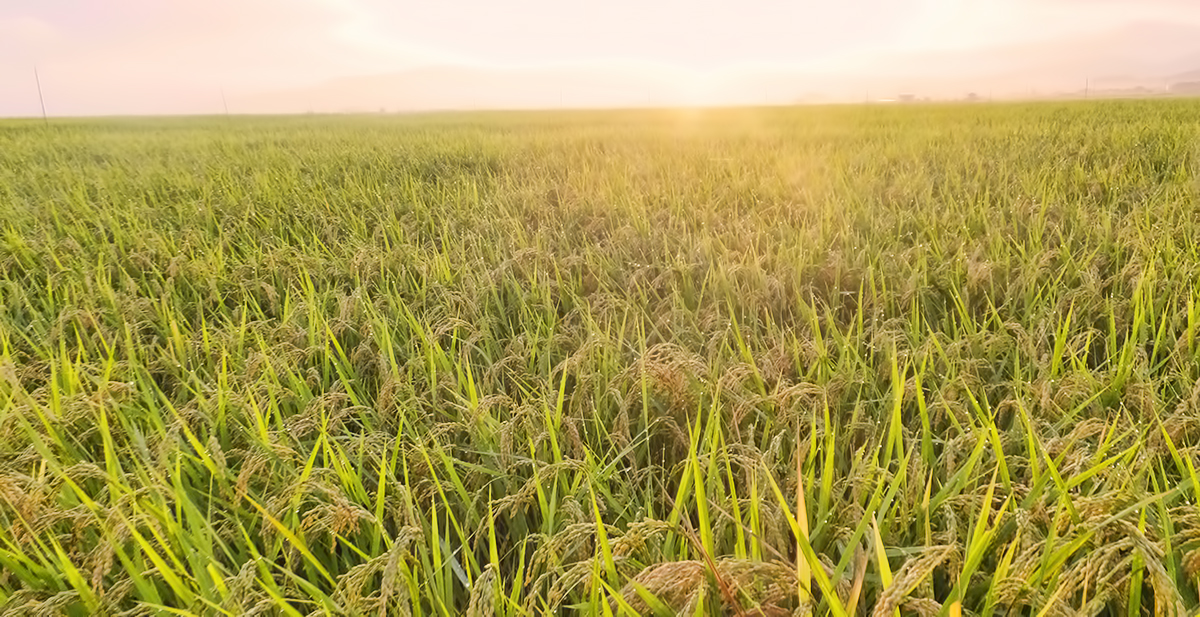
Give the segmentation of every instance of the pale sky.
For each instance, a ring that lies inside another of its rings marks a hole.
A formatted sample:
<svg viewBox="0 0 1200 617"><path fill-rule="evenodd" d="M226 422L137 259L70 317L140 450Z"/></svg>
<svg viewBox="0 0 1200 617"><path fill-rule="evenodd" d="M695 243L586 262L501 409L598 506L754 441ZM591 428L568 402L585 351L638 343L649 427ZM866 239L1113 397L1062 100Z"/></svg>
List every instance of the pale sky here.
<svg viewBox="0 0 1200 617"><path fill-rule="evenodd" d="M588 92L638 91L630 100L656 100L652 84L679 84L672 92L691 92L697 102L719 102L718 90L751 89L764 99L855 88L957 88L971 72L985 71L1038 86L1094 76L1158 79L1200 69L1200 0L339 0L0 0L0 116L41 114L33 70L37 66L50 115L221 113L223 93L233 112L440 107L536 106L620 104L621 98Z"/></svg>

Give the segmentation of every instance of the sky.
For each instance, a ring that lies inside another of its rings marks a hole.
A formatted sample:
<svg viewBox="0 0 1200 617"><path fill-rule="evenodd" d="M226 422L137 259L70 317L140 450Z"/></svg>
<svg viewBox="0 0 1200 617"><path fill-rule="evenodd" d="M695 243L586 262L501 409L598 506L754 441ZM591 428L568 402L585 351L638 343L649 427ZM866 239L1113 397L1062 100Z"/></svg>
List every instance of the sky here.
<svg viewBox="0 0 1200 617"><path fill-rule="evenodd" d="M35 68L49 115L240 113L484 107L528 107L789 102L805 97L833 100L884 97L903 90L940 97L972 89L1014 93L1076 88L1087 82L1164 85L1177 74L1200 70L1200 0L509 0L1 0L0 5L0 116L41 115Z"/></svg>

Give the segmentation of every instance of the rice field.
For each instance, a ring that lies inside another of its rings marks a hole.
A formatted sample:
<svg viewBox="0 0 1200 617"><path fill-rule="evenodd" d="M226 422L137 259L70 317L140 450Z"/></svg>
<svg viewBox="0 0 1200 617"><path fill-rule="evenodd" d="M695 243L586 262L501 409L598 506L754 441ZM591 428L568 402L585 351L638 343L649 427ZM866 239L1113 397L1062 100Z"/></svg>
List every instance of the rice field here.
<svg viewBox="0 0 1200 617"><path fill-rule="evenodd" d="M51 120L0 122L0 615L722 615L1119 616L1195 614L1200 608L1200 100L326 117Z"/></svg>

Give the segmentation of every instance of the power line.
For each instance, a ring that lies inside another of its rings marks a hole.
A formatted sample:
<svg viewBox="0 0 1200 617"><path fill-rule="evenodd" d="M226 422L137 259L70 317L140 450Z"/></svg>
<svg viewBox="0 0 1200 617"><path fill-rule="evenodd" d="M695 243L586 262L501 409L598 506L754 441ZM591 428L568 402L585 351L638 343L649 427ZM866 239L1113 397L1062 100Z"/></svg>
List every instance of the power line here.
<svg viewBox="0 0 1200 617"><path fill-rule="evenodd" d="M48 118L44 101L44 98L40 82L40 77L36 65L34 66L35 80L37 86L39 97L44 122L48 127Z"/></svg>

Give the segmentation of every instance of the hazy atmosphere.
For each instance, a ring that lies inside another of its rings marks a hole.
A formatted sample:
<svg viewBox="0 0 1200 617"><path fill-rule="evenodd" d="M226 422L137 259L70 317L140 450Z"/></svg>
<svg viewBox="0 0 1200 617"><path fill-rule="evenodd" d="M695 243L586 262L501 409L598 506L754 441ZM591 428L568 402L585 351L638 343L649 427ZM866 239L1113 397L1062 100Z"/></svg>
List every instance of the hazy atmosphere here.
<svg viewBox="0 0 1200 617"><path fill-rule="evenodd" d="M537 107L575 107L859 101L905 95L958 99L973 91L982 97L1013 98L1070 95L1086 89L1167 93L1173 85L1200 80L1200 3L1184 0L855 0L845 3L771 0L644 3L632 0L592 3L521 0L506 2L460 0L426 3L365 0L218 0L207 2L8 0L0 6L0 116L40 115L34 71L37 67L49 115L166 114L264 113Z"/></svg>

